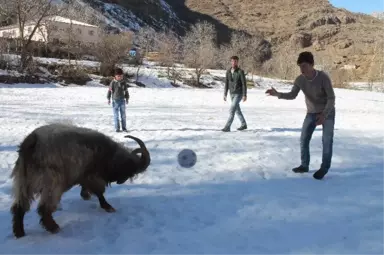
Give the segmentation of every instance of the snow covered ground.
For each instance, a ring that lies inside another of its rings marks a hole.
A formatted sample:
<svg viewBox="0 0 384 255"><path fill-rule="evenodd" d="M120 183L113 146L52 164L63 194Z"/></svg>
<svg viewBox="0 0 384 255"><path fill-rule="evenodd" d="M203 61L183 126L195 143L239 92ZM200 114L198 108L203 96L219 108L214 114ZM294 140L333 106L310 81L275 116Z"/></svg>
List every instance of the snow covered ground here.
<svg viewBox="0 0 384 255"><path fill-rule="evenodd" d="M9 176L17 156L16 152L19 142L36 127L57 120L70 120L79 125L99 130L130 146L136 146L135 142L123 138L123 134L114 133L111 107L106 103L106 87L19 86L0 86L0 221L0 250L4 253L109 253L247 253L366 254L383 254L383 174L384 94L359 91L336 90L337 103L333 165L325 179L321 181L313 179L312 174L321 164L321 128L315 130L311 144L311 174L293 174L290 169L299 164L299 144L300 128L306 111L302 92L295 101L285 101L265 96L264 89L249 90L248 102L241 104L250 129L240 132L220 133L228 115L229 103L222 100L222 90L211 89L203 90L188 89L130 88L131 101L127 108L127 120L130 133L144 140L150 150L152 163L146 172L131 184L114 185L106 191L106 198L118 211L111 215L100 209L96 197L89 201L81 200L78 186L66 193L61 201L63 209L53 215L63 230L54 236L40 227L35 204L25 218L26 237L15 241L12 234L10 208L12 201L10 196L11 182ZM184 148L193 149L197 154L198 162L191 170L179 167L176 160L178 152ZM236 118L232 130L240 124Z"/></svg>

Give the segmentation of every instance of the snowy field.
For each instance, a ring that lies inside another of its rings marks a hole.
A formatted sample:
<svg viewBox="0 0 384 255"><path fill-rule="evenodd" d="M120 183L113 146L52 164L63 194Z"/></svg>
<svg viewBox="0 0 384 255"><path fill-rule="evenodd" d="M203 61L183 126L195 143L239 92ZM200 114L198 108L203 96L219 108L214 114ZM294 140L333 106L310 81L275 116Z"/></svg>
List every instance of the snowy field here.
<svg viewBox="0 0 384 255"><path fill-rule="evenodd" d="M143 139L151 153L152 163L146 172L131 184L114 185L106 191L106 199L118 211L111 215L101 209L95 196L90 202L80 199L80 190L77 186L64 195L61 202L64 209L53 214L62 230L56 235L49 234L40 226L35 203L25 218L26 237L16 240L12 236L10 207L12 200L10 196L11 182L9 176L17 155L17 146L24 136L40 125L57 120L70 120L79 125L99 130L130 146L138 145L113 131L112 108L107 104L105 87L18 86L0 86L0 221L0 250L4 253L95 253L99 254L124 253L178 253L240 253L279 254L283 253L306 254L383 254L383 174L384 94L359 91L335 90L337 111L336 116L333 165L327 176L321 182L312 178L312 173L321 165L321 127L315 130L311 144L311 172L307 174L293 174L290 169L300 164L299 144L300 130L305 113L304 98L302 92L295 101L286 101L266 96L263 90L249 90L248 101L242 104L249 130L238 132L239 121L236 117L230 134L220 132L228 116L229 102L222 101L222 90L130 88L131 100L127 108L127 124L131 134ZM176 160L178 152L184 148L193 149L197 154L198 162L191 170L179 167Z"/></svg>

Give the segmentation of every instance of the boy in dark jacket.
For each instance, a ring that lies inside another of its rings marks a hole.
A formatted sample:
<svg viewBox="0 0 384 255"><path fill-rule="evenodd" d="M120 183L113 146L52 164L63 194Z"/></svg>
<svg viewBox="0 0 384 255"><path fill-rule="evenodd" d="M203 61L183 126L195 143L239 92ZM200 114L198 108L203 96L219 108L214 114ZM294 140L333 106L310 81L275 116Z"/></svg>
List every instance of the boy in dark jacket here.
<svg viewBox="0 0 384 255"><path fill-rule="evenodd" d="M128 104L129 98L128 86L127 85L123 78L123 72L121 68L117 68L115 71L115 78L110 82L109 89L107 94L108 104L110 104L112 95L112 104L114 116L114 124L116 132L120 132L119 117L119 111L120 113L122 129L125 132L127 132L126 125L126 119L125 104Z"/></svg>
<svg viewBox="0 0 384 255"><path fill-rule="evenodd" d="M238 67L238 63L239 59L236 55L231 58L231 65L232 65L231 69L227 70L226 77L224 92L224 101L226 101L228 92L229 90L232 102L230 109L229 117L225 126L222 130L224 132L229 132L233 121L235 112L240 119L241 125L237 130L243 130L247 129L247 124L241 110L240 105L242 99L244 103L247 99L247 88L245 76L244 71Z"/></svg>

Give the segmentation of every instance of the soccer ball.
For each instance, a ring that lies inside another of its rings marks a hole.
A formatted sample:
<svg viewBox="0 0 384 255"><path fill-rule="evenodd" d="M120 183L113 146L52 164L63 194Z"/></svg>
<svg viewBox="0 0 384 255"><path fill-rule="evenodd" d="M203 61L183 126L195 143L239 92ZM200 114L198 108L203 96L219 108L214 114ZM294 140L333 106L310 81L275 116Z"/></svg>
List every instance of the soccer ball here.
<svg viewBox="0 0 384 255"><path fill-rule="evenodd" d="M192 150L188 149L184 149L178 153L178 161L179 165L185 168L189 168L193 167L196 163L197 159L196 153Z"/></svg>

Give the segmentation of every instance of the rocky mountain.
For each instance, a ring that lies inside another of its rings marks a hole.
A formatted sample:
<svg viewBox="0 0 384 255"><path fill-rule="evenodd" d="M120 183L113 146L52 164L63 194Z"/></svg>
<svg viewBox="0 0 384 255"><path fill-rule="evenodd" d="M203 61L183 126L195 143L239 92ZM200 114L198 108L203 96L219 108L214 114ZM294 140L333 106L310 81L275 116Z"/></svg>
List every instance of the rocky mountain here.
<svg viewBox="0 0 384 255"><path fill-rule="evenodd" d="M274 59L280 55L286 56L288 51L295 54L288 59L295 62L296 52L307 50L313 51L319 63L328 69L345 68L354 69L355 79L361 79L371 75L382 74L377 63L371 64L373 59L382 59L382 47L384 22L369 15L354 13L333 6L326 0L206 0L167 0L179 16L184 18L187 23L194 23L198 17L202 18L207 17L218 25L221 29L221 33L228 33L228 29L244 30L252 35L260 33L272 44ZM381 57L373 57L380 53Z"/></svg>
<svg viewBox="0 0 384 255"><path fill-rule="evenodd" d="M277 65L292 65L296 71L295 62L298 52L306 50L314 52L318 65L328 70L337 69L347 69L352 71L355 80L368 79L368 76L373 76L377 79L383 75L383 49L382 49L384 21L369 15L358 13L353 13L343 9L336 8L330 4L328 0L182 0L77 0L80 2L91 7L92 11L98 14L103 21L110 26L122 30L128 29L137 31L140 27L148 25L158 30L170 28L183 35L190 25L200 21L207 21L215 25L220 43L224 43L230 40L232 31L240 30L252 35L259 35L269 42L272 46L273 55L269 65L273 67Z"/></svg>

